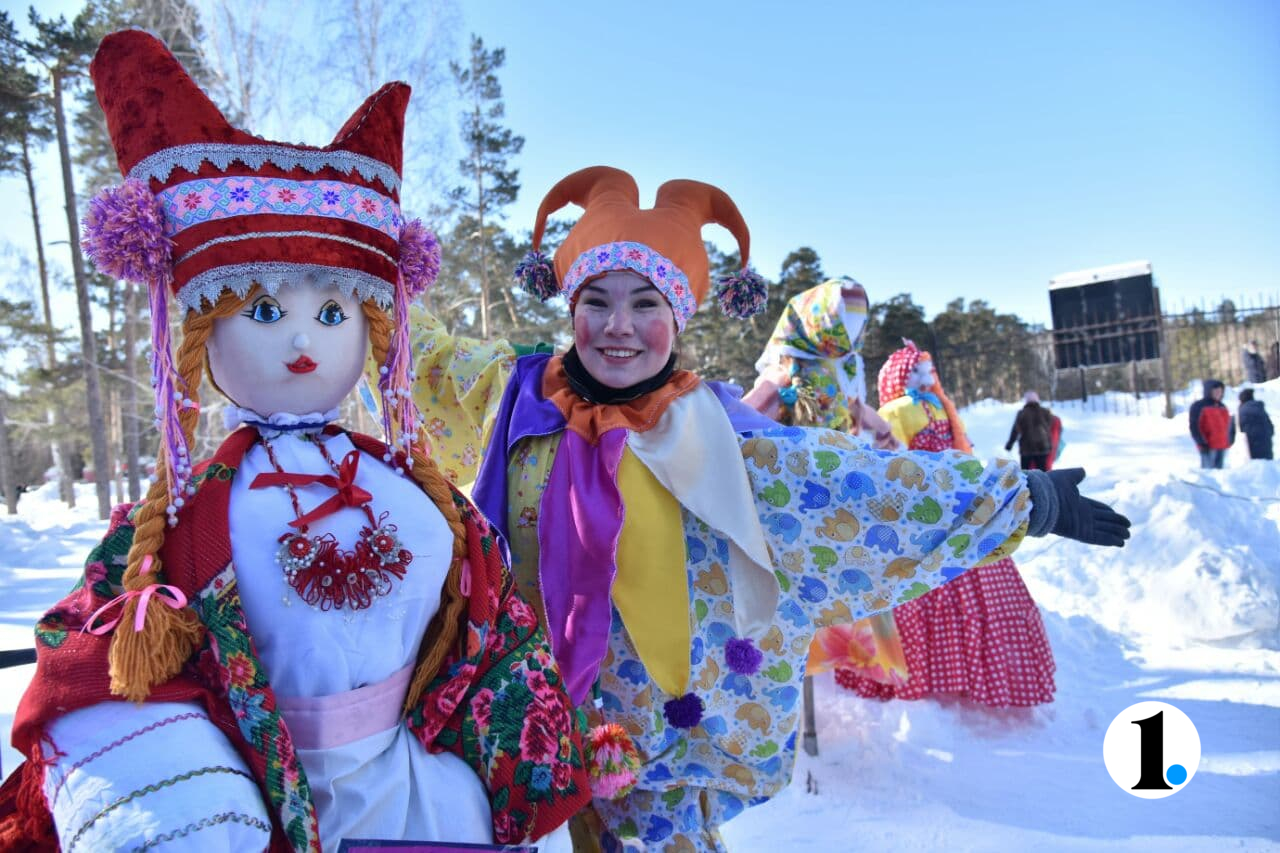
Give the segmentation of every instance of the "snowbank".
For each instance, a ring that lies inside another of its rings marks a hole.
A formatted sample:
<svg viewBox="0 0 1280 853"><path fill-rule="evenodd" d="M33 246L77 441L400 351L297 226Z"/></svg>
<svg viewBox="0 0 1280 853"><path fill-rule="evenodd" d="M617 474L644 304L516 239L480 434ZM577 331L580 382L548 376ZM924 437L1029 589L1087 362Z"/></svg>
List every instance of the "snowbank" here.
<svg viewBox="0 0 1280 853"><path fill-rule="evenodd" d="M1160 851L1280 848L1280 462L1249 462L1239 441L1223 471L1200 471L1183 414L1172 420L1060 406L1067 446L1061 465L1086 467L1085 492L1114 503L1135 521L1134 539L1124 551L1099 551L1054 539L1026 542L1016 559L1042 611L1058 664L1056 702L1040 708L998 712L957 702L875 702L838 690L826 676L817 684L820 757L800 756L794 783L771 803L748 811L725 827L724 837L734 853L871 849L917 850ZM47 487L23 497L20 516L0 519L0 648L30 647L33 620L69 588L104 525L96 519L91 488L84 486L78 510L66 511ZM1101 755L1103 734L1114 715L1134 702L1154 698L1174 702L1198 725L1203 751L1199 772L1185 790L1166 800L1139 800L1121 791L1106 774ZM985 402L963 413L979 456L1001 455L1017 406ZM32 666L0 672L0 727L7 730ZM1280 415L1280 381L1259 390L1275 419ZM17 756L4 744L4 770L12 770Z"/></svg>

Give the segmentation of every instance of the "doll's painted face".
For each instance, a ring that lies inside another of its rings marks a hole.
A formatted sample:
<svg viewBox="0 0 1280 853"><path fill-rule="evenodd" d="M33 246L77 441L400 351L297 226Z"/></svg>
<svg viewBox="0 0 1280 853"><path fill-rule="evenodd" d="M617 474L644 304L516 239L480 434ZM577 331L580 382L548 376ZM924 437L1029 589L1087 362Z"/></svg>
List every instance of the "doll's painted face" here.
<svg viewBox="0 0 1280 853"><path fill-rule="evenodd" d="M256 289L236 314L216 321L207 346L210 372L221 391L237 405L265 416L280 413L303 414L331 410L353 389L362 372L368 351L368 322L356 296L345 296L334 286L304 284L281 287L274 297Z"/></svg>
<svg viewBox="0 0 1280 853"><path fill-rule="evenodd" d="M582 364L596 380L611 388L625 388L643 381L657 374L670 358L676 331L672 308L660 292L644 277L629 271L612 271L583 285L579 293L573 315L575 346Z"/></svg>
<svg viewBox="0 0 1280 853"><path fill-rule="evenodd" d="M907 378L906 383L907 387L920 390L928 388L935 384L932 361L921 359L915 366Z"/></svg>

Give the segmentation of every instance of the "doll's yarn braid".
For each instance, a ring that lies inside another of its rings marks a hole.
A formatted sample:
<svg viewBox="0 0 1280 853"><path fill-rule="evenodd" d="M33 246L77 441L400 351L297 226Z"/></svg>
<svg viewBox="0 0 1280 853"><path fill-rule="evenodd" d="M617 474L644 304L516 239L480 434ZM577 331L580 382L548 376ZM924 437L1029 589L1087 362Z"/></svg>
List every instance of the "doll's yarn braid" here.
<svg viewBox="0 0 1280 853"><path fill-rule="evenodd" d="M154 604L147 609L141 632L132 628L139 600L132 598L125 602L120 623L112 636L109 658L111 692L137 702L145 700L153 687L176 676L199 644L203 629L194 612L188 607L177 609ZM166 508L170 500L167 476L164 467L158 467L155 479L133 519L135 530L122 583L125 591L139 591L160 580L162 568L160 556L167 527ZM199 417L199 389L204 373L207 342L216 320L235 314L247 300L228 290L222 294L212 308L202 313L189 313L183 323L183 338L174 362L188 397L198 405L181 410L179 418L188 446L194 446L194 433ZM150 570L144 574L141 567L147 556L151 558Z"/></svg>
<svg viewBox="0 0 1280 853"><path fill-rule="evenodd" d="M407 712L416 705L425 689L439 670L446 656L458 640L466 614L467 598L462 594L461 583L462 564L466 556L466 529L448 481L435 463L422 451L420 442L414 441L411 475L443 515L453 535L453 558L442 591L440 607L428 627L403 708ZM390 350L393 324L387 313L371 302L367 301L361 305L369 322L369 338L375 365L385 364Z"/></svg>

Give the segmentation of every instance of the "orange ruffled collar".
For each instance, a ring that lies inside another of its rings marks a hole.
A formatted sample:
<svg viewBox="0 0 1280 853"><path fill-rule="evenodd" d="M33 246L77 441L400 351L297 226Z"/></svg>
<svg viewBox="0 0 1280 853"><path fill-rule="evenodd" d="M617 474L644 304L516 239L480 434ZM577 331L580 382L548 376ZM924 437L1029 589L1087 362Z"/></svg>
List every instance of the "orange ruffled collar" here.
<svg viewBox="0 0 1280 853"><path fill-rule="evenodd" d="M610 405L590 403L572 391L560 355L551 358L544 372L541 389L544 398L552 402L566 419L566 428L572 430L593 445L598 443L600 436L613 429L621 427L637 432L644 432L653 427L672 402L696 388L701 381L697 375L687 370L676 370L662 387L625 403Z"/></svg>

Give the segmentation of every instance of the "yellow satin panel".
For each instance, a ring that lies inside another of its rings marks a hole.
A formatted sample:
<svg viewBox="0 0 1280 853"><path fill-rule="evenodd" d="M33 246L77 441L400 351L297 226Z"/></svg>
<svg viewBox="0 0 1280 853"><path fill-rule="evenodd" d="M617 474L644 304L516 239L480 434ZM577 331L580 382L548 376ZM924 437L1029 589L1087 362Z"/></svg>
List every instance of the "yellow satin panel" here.
<svg viewBox="0 0 1280 853"><path fill-rule="evenodd" d="M623 449L617 480L626 513L618 547L617 569L612 597L634 646L651 679L667 694L680 696L689 691L691 651L690 603L686 571L686 554L680 505L629 449Z"/></svg>

